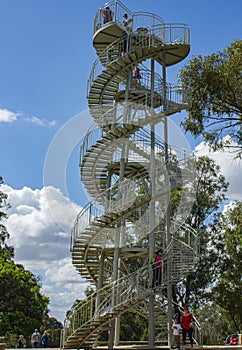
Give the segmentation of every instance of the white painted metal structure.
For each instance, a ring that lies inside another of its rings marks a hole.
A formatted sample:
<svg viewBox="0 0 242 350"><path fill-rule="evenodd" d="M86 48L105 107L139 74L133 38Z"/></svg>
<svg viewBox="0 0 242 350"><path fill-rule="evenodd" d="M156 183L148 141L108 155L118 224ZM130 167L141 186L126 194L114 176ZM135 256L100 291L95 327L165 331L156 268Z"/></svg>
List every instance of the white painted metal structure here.
<svg viewBox="0 0 242 350"><path fill-rule="evenodd" d="M165 24L160 17L150 13L133 13L119 1L113 1L98 10L94 22L93 44L97 54L88 82L87 95L90 111L95 123L85 136L81 149L80 163L81 180L92 199L79 214L74 224L71 247L73 263L81 275L92 284L94 291L86 300L82 300L73 308L65 321L61 347L72 348L95 347L100 332L109 328L109 349L119 343L120 316L132 308L149 319L149 347L155 346L155 337L156 309L162 310L170 322L172 301L169 295L170 288L193 269L198 257L198 241L196 232L184 222L188 211L184 208L190 203L190 185L195 176L193 154L170 146L167 137L167 117L186 108L181 87L166 83L166 68L180 62L188 55L190 48L189 28L185 25L177 24ZM164 249L164 258L161 284L154 289L151 288L153 271L149 260L158 248ZM170 204L171 193L179 188L182 194L179 206L174 214ZM103 10L108 6L112 10L112 20L103 24ZM158 123L163 123L164 134L162 142L154 131ZM133 68L138 65L141 69L141 79L133 77ZM133 20L125 27L123 21L125 12ZM168 287L168 301L161 292Z"/></svg>

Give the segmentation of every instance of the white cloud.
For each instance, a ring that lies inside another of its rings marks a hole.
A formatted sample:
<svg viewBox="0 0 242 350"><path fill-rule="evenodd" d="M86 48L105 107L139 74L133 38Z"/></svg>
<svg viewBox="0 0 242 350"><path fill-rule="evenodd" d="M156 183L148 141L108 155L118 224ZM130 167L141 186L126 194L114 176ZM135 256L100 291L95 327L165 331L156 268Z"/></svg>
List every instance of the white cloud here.
<svg viewBox="0 0 242 350"><path fill-rule="evenodd" d="M76 215L82 209L72 202L62 194L60 190L50 186L45 188L32 190L31 188L25 187L19 190L16 190L7 185L2 185L1 190L8 195L8 202L12 205L8 212L8 218L6 224L11 237L9 243L13 245L15 249L15 262L19 263L36 275L42 275L43 293L50 298L50 314L63 322L66 312L77 298L83 297L83 292L86 288L88 284L81 277L75 269L72 264L70 249L70 234Z"/></svg>
<svg viewBox="0 0 242 350"><path fill-rule="evenodd" d="M6 109L0 109L0 123L3 122L8 123L12 123L16 121L19 116L21 116L21 113L16 113Z"/></svg>
<svg viewBox="0 0 242 350"><path fill-rule="evenodd" d="M23 117L23 113L18 112L14 112L6 109L0 109L0 123L12 123L16 121L17 121L18 117L22 117L22 120L26 122L31 123L38 126L45 127L52 127L56 125L57 121L55 120L50 121L46 119L42 119L38 117L34 116L30 117Z"/></svg>
<svg viewBox="0 0 242 350"><path fill-rule="evenodd" d="M242 161L239 159L235 159L235 153L231 152L228 148L214 152L210 151L208 144L201 142L195 149L195 154L198 156L207 156L215 161L216 164L220 166L221 172L229 183L230 184L228 189L227 196L231 201L238 200L242 200L241 177L242 179Z"/></svg>
<svg viewBox="0 0 242 350"><path fill-rule="evenodd" d="M24 118L24 121L34 124L38 126L45 126L50 127L55 126L57 122L55 120L51 121L50 121L46 119L41 119L37 117L33 116L32 117L26 118Z"/></svg>
<svg viewBox="0 0 242 350"><path fill-rule="evenodd" d="M85 298L84 291L89 284L78 275L77 272L73 266L70 258L65 258L58 261L51 262L45 270L45 283L43 286L43 291L46 296L47 294L51 301L49 306L50 310L50 314L52 314L59 320L64 320L66 313L77 298L78 299Z"/></svg>

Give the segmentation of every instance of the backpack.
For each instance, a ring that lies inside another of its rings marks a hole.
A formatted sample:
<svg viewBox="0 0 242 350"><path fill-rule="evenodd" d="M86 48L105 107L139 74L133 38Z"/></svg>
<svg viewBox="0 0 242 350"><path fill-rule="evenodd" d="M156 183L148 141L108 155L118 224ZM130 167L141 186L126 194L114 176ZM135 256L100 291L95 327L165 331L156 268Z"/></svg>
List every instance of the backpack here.
<svg viewBox="0 0 242 350"><path fill-rule="evenodd" d="M156 255L153 255L153 256L149 261L150 264L154 264L156 260Z"/></svg>

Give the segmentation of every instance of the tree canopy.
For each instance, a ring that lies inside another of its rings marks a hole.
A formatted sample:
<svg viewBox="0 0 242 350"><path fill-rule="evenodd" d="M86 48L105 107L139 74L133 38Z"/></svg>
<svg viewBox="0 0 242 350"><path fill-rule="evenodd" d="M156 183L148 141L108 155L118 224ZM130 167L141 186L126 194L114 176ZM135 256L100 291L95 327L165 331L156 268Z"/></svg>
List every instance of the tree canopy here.
<svg viewBox="0 0 242 350"><path fill-rule="evenodd" d="M14 249L13 247L8 245L6 241L9 237L9 234L5 225L2 223L5 218L6 220L7 215L5 210L11 206L7 203L7 195L3 192L0 189L0 254L4 254L6 258L12 258L14 255ZM3 180L1 176L0 177L0 185L2 184Z"/></svg>
<svg viewBox="0 0 242 350"><path fill-rule="evenodd" d="M208 248L210 244L210 232L209 228L213 223L217 221L219 215L222 208L221 205L226 198L225 196L228 186L228 184L222 174L221 174L219 166L216 165L214 161L207 157L203 156L198 158L196 165L197 178L196 181L196 197L192 209L186 222L197 231L200 237L200 258L199 263L195 271L187 276L182 282L177 284L174 288L173 300L182 305L190 303L197 306L202 305L206 297L205 292L214 278L214 265L218 258L217 254L209 254L210 250Z"/></svg>
<svg viewBox="0 0 242 350"><path fill-rule="evenodd" d="M182 124L185 131L189 131L195 137L202 135L204 140L209 143L214 149L221 148L225 146L229 147L236 152L236 156L242 157L242 81L241 77L242 73L242 40L236 40L223 51L207 56L203 56L199 55L191 60L181 71L179 77L180 81L186 90L189 113Z"/></svg>
<svg viewBox="0 0 242 350"><path fill-rule="evenodd" d="M29 271L25 270L22 265L16 264L12 260L7 262L4 256L0 255L0 334L4 334L10 332L17 334L30 334L33 332L33 328L40 328L42 323L44 314L48 311L47 307L50 300L42 294L40 290L41 288L35 276Z"/></svg>
<svg viewBox="0 0 242 350"><path fill-rule="evenodd" d="M221 214L220 220L218 220L212 228L211 245L214 252L219 258L219 264L217 264L216 273L216 277L214 285L209 294L209 299L221 308L225 312L230 325L231 329L238 333L241 331L242 319L242 293L241 295L242 287L242 202L235 202L230 209Z"/></svg>
<svg viewBox="0 0 242 350"><path fill-rule="evenodd" d="M9 339L20 334L27 335L32 334L34 328L40 328L44 319L48 312L47 307L49 303L49 299L41 293L41 287L39 278L35 276L21 265L15 263L13 259L14 255L14 247L7 245L7 240L10 236L3 220L7 218L6 209L10 206L7 202L7 196L4 192L0 191L0 335L6 335L7 343ZM2 179L0 176L0 184L2 183Z"/></svg>

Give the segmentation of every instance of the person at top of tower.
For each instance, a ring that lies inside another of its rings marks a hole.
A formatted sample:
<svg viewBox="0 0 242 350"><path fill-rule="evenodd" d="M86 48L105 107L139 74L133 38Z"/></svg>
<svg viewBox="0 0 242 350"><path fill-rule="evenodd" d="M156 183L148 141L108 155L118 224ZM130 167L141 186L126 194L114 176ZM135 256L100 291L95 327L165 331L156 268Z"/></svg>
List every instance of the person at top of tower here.
<svg viewBox="0 0 242 350"><path fill-rule="evenodd" d="M128 17L128 15L126 12L123 17L124 17L123 24L126 30L130 33L132 30L129 24L132 22L132 19Z"/></svg>
<svg viewBox="0 0 242 350"><path fill-rule="evenodd" d="M104 18L103 23L105 24L109 22L113 21L113 13L108 5L102 12L103 18Z"/></svg>

